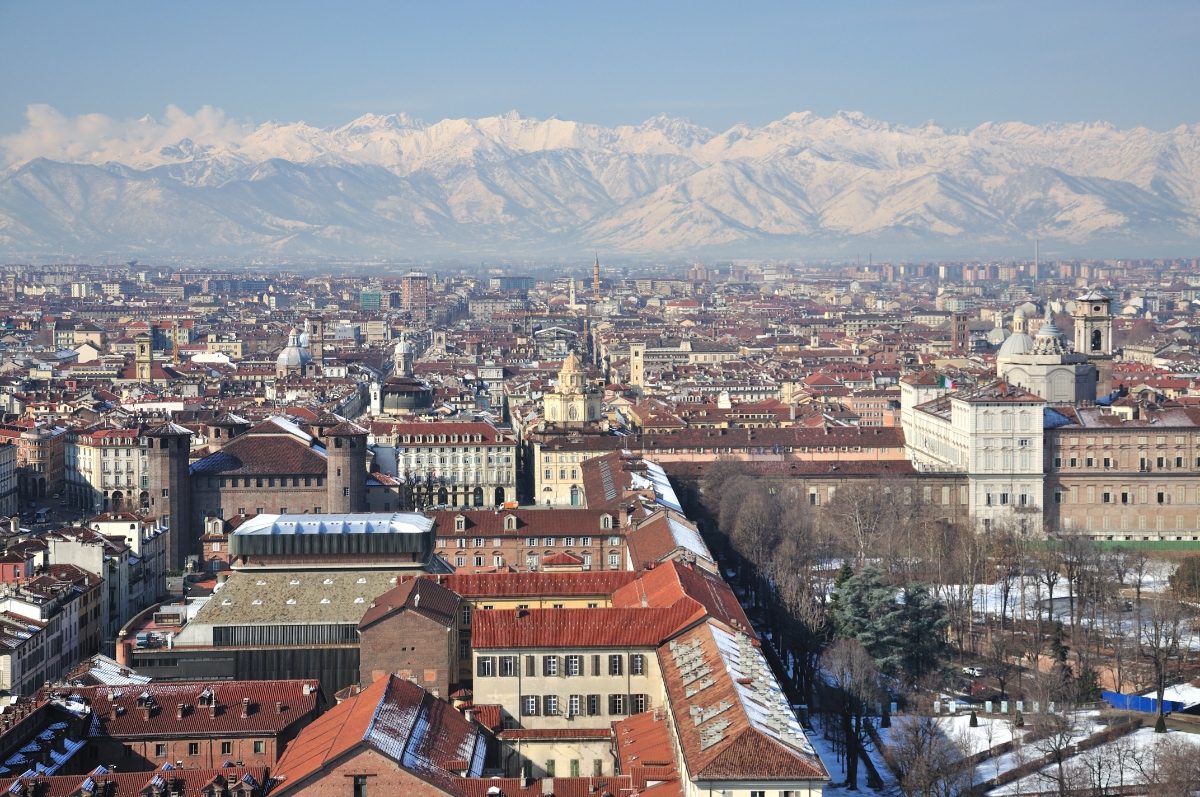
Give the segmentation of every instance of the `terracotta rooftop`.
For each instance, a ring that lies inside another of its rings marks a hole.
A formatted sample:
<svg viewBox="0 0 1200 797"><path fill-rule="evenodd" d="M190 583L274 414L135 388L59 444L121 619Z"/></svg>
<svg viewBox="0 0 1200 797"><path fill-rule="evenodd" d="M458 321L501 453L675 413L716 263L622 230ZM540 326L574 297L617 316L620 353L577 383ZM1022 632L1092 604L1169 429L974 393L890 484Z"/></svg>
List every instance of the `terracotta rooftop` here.
<svg viewBox="0 0 1200 797"><path fill-rule="evenodd" d="M161 738L215 735L275 735L297 722L307 721L317 709L318 680L182 682L162 682L113 687L107 686L44 687L38 694L40 698L80 696L91 708L100 733L117 738L148 737Z"/></svg>
<svg viewBox="0 0 1200 797"><path fill-rule="evenodd" d="M461 600L458 595L432 579L414 578L403 582L374 599L357 626L360 631L402 610L416 612L444 625L453 626Z"/></svg>
<svg viewBox="0 0 1200 797"><path fill-rule="evenodd" d="M273 772L273 778L279 780L278 793L287 794L309 782L338 760L358 749L371 749L389 758L414 775L453 794L461 794L456 785L461 779L451 774L449 767L465 771L472 777L478 777L482 772L486 744L482 732L447 703L432 696L418 686L393 675L379 679L361 692L340 703L302 730L287 748ZM425 732L435 727L438 732Z"/></svg>
<svg viewBox="0 0 1200 797"><path fill-rule="evenodd" d="M681 601L667 608L579 608L492 610L474 613L471 644L476 650L575 647L604 648L654 647L681 629L704 617L696 603L691 601Z"/></svg>
<svg viewBox="0 0 1200 797"><path fill-rule="evenodd" d="M227 767L216 769L188 769L165 765L154 771L130 772L112 771L99 767L87 774L0 779L0 792L11 797L142 797L149 795L167 794L173 797L209 797L213 794L229 793L236 796L261 797L268 777L264 767Z"/></svg>
<svg viewBox="0 0 1200 797"><path fill-rule="evenodd" d="M680 746L690 778L697 783L751 778L757 781L829 780L828 773L803 732L756 642L745 634L729 631L710 622L686 631L657 650Z"/></svg>

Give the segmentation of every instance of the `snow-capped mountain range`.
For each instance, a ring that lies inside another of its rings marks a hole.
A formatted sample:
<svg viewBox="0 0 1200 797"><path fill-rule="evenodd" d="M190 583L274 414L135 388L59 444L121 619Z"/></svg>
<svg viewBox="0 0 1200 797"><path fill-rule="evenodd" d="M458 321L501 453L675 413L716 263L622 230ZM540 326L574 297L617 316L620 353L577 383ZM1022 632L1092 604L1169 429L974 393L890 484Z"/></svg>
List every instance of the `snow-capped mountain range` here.
<svg viewBox="0 0 1200 797"><path fill-rule="evenodd" d="M719 133L661 115L635 126L610 127L573 121L502 116L423 123L404 115L365 115L341 127L321 128L302 123L241 124L208 107L193 116L171 107L164 118L121 122L97 115L67 118L46 107L31 107L27 129L0 140L0 253L107 252L171 255L408 256L575 253L597 249L634 255L807 255L862 251L933 254L1027 252L1034 237L1072 253L1190 254L1200 238L1200 124L1163 132L1092 124L988 123L967 131L893 125L848 112L825 117L799 112L761 127L738 125Z"/></svg>

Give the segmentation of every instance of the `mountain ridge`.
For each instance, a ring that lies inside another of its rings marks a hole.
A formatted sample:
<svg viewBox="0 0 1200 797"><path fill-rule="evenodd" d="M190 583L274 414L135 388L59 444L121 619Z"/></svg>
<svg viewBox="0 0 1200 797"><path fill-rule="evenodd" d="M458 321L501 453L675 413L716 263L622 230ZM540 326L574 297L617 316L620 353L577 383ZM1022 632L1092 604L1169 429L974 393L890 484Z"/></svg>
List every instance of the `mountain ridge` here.
<svg viewBox="0 0 1200 797"><path fill-rule="evenodd" d="M1159 131L1097 123L987 122L969 130L948 130L932 122L913 127L880 121L853 111L823 117L805 110L760 126L736 125L720 133L662 113L636 125L606 126L563 119L532 119L515 114L427 123L404 114L365 114L343 125L321 128L300 122L234 123L212 108L190 115L173 108L162 121L70 120L48 109L31 110L28 129L0 139L0 252L29 253L70 250L186 255L427 256L494 254L558 255L597 247L630 255L746 254L831 254L874 245L901 253L1025 251L1033 236L1062 249L1150 248L1155 255L1192 252L1200 239L1200 124Z"/></svg>

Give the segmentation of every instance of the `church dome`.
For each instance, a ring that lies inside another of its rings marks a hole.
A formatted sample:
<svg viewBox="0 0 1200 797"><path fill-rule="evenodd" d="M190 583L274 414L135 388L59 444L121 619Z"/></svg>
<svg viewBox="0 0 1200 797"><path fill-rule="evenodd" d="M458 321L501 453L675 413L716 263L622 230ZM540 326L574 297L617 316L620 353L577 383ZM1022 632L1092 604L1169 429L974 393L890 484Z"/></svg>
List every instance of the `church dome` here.
<svg viewBox="0 0 1200 797"><path fill-rule="evenodd" d="M1062 355L1066 350L1062 333L1052 319L1050 304L1047 303L1043 324L1039 327L1034 344L1034 353L1041 355Z"/></svg>
<svg viewBox="0 0 1200 797"><path fill-rule="evenodd" d="M1033 338L1026 333L1022 332L1015 332L1005 339L998 352L997 357L1002 358L1032 354L1035 342Z"/></svg>
<svg viewBox="0 0 1200 797"><path fill-rule="evenodd" d="M276 361L277 370L298 370L308 365L312 359L311 353L300 344L300 333L296 329L292 329L289 338L288 344L279 354Z"/></svg>

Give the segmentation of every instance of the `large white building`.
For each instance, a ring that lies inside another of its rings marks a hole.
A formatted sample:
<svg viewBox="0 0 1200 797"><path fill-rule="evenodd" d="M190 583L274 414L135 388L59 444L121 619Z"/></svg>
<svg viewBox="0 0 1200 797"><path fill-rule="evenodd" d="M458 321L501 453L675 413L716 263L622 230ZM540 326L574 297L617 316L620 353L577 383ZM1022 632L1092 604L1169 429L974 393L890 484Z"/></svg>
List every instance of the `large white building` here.
<svg viewBox="0 0 1200 797"><path fill-rule="evenodd" d="M1043 418L1046 401L1021 387L998 381L970 391L951 392L931 373L909 375L902 380L902 421L909 456L918 469L936 472L965 474L969 515L982 529L1006 523L1025 533L1042 534L1043 505Z"/></svg>
<svg viewBox="0 0 1200 797"><path fill-rule="evenodd" d="M369 441L374 447L374 462L380 471L401 481L415 505L457 507L499 506L516 499L517 444L513 436L485 421L454 422L376 421L371 424Z"/></svg>

